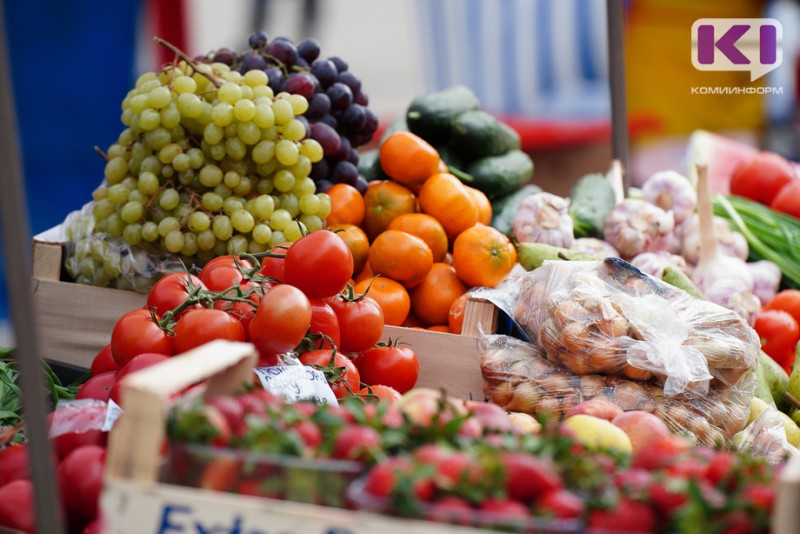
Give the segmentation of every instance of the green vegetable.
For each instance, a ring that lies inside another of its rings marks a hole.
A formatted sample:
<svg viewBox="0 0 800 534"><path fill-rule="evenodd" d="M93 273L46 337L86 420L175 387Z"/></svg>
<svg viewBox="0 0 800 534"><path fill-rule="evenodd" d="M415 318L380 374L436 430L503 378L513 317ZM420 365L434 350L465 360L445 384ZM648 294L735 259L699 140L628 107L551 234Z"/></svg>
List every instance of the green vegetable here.
<svg viewBox="0 0 800 534"><path fill-rule="evenodd" d="M476 95L468 88L464 86L455 86L444 90L420 96L412 100L406 114L406 122L409 130L434 145L442 144L450 138L452 126L452 121L462 113L479 109L480 103Z"/></svg>
<svg viewBox="0 0 800 534"><path fill-rule="evenodd" d="M368 182L378 180L387 180L389 178L382 169L379 158L379 149L373 149L362 153L359 156L358 170L359 174Z"/></svg>
<svg viewBox="0 0 800 534"><path fill-rule="evenodd" d="M474 180L470 185L484 192L490 200L504 196L518 189L530 181L533 176L534 165L528 154L519 150L513 150L501 155L482 158L472 163L466 171Z"/></svg>
<svg viewBox="0 0 800 534"><path fill-rule="evenodd" d="M515 217L520 205L525 198L530 195L541 192L541 188L533 184L529 184L516 191L497 199L492 202L492 219L490 225L502 233L507 235L511 233Z"/></svg>
<svg viewBox="0 0 800 534"><path fill-rule="evenodd" d="M446 144L435 147L440 157L448 167L454 167L458 169L462 169L467 168L467 161L456 152L451 144Z"/></svg>
<svg viewBox="0 0 800 534"><path fill-rule="evenodd" d="M704 298L701 292L688 276L681 270L671 266L668 266L663 269L662 280L676 288L681 289L690 295L697 298Z"/></svg>
<svg viewBox="0 0 800 534"><path fill-rule="evenodd" d="M464 157L472 160L484 157L501 155L511 150L520 150L520 138L518 133L513 129L493 116L481 110L465 112L457 116L452 124L451 146Z"/></svg>
<svg viewBox="0 0 800 534"><path fill-rule="evenodd" d="M573 220L575 237L602 237L606 218L616 205L615 195L611 185L604 175L595 173L586 175L579 179L571 189L568 212Z"/></svg>
<svg viewBox="0 0 800 534"><path fill-rule="evenodd" d="M400 131L408 131L408 126L406 123L406 119L405 115L401 113L388 125L386 129L381 136L380 140L379 145L382 145L389 136L394 133Z"/></svg>
<svg viewBox="0 0 800 534"><path fill-rule="evenodd" d="M773 262L779 267L783 275L784 286L800 289L800 249L797 245L800 241L800 220L777 212L759 203L735 196L716 195L713 203L714 213L728 220L734 229L742 233L748 242L751 260L765 259Z"/></svg>
<svg viewBox="0 0 800 534"><path fill-rule="evenodd" d="M579 252L564 248L540 243L535 243L523 242L517 244L518 262L528 271L534 270L542 265L546 260L560 260L583 261L602 260L604 256L588 253Z"/></svg>

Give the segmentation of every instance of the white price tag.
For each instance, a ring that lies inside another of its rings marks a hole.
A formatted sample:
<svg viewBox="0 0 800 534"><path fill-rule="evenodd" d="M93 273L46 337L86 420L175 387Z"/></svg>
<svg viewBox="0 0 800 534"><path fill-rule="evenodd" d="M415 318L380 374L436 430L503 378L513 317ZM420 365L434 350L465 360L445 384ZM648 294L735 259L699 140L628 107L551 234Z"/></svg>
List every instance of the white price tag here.
<svg viewBox="0 0 800 534"><path fill-rule="evenodd" d="M254 370L266 390L282 396L288 402L295 402L303 400L309 400L318 404L327 404L338 405L338 402L322 372L311 367L298 365L282 366L260 367Z"/></svg>

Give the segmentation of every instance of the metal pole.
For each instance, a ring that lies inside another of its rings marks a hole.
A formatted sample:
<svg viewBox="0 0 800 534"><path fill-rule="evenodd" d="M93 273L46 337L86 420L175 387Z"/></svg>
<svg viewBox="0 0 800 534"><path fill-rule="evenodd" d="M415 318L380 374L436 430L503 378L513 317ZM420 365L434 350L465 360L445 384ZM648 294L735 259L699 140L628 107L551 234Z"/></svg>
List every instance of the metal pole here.
<svg viewBox="0 0 800 534"><path fill-rule="evenodd" d="M3 231L7 282L17 347L16 356L23 399L25 426L28 443L30 474L34 489L37 530L42 533L60 534L64 533L52 448L49 441L46 420L48 409L42 375L33 302L31 293L29 224L21 168L6 30L3 5L0 1L0 140L0 225Z"/></svg>
<svg viewBox="0 0 800 534"><path fill-rule="evenodd" d="M607 0L608 55L609 59L609 81L611 109L612 158L621 161L623 173L623 186L626 196L629 187L628 170L628 124L627 115L623 25L624 21L623 12L623 0Z"/></svg>

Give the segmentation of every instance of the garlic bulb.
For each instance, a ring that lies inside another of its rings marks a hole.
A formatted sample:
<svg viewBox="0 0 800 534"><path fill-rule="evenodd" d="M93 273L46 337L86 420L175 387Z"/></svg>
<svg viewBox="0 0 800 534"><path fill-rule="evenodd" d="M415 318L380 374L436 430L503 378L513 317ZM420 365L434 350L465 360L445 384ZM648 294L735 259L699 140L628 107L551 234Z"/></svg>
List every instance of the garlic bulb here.
<svg viewBox="0 0 800 534"><path fill-rule="evenodd" d="M515 237L519 242L541 243L566 248L570 248L574 239L573 230L573 221L567 211L567 202L564 198L545 192L541 192L530 195L523 200L516 214L513 225Z"/></svg>
<svg viewBox="0 0 800 534"><path fill-rule="evenodd" d="M666 251L660 251L658 252L646 252L639 254L632 259L630 263L643 272L657 278L662 279L665 267L670 266L680 270L689 275L691 271L685 260L682 256L672 254Z"/></svg>
<svg viewBox="0 0 800 534"><path fill-rule="evenodd" d="M758 297L754 293L747 280L741 278L731 277L719 278L709 287L704 288L704 294L707 299L736 313L746 320L750 326L754 326L756 315L761 311L761 303Z"/></svg>
<svg viewBox="0 0 800 534"><path fill-rule="evenodd" d="M773 262L765 260L755 262L751 262L746 264L749 269L754 280L754 293L758 298L762 305L766 305L769 301L773 299L779 288L782 274L780 268Z"/></svg>
<svg viewBox="0 0 800 534"><path fill-rule="evenodd" d="M642 252L665 250L674 228L674 219L671 212L666 212L660 208L644 201L635 199L625 199L612 211L606 219L604 227L604 238L620 252L622 258L631 258Z"/></svg>
<svg viewBox="0 0 800 534"><path fill-rule="evenodd" d="M742 234L731 229L729 222L721 217L713 216L713 222L714 230L722 253L745 261L749 255L749 247L746 239ZM701 235L699 218L697 214L693 214L682 223L679 228L682 235L682 245L681 254L690 264L696 264L699 260L701 244Z"/></svg>
<svg viewBox="0 0 800 534"><path fill-rule="evenodd" d="M620 257L619 252L611 245L606 241L595 238L576 238L569 249L579 252L594 254L605 257Z"/></svg>
<svg viewBox="0 0 800 534"><path fill-rule="evenodd" d="M663 171L654 174L644 183L641 189L642 199L659 207L664 210L673 212L675 223L679 224L694 212L697 202L697 196L689 180L685 177L673 171Z"/></svg>

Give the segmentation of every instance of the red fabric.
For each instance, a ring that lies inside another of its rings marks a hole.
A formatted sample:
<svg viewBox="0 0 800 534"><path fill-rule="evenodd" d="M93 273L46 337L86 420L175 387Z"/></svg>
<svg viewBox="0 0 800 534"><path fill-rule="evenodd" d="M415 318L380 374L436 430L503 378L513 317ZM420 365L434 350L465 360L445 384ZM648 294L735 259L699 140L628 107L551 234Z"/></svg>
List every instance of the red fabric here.
<svg viewBox="0 0 800 534"><path fill-rule="evenodd" d="M174 45L180 49L187 52L188 36L186 18L186 8L184 0L146 0L147 14L151 21L154 35L159 37ZM156 46L156 61L159 66L174 59L174 54L162 46Z"/></svg>

